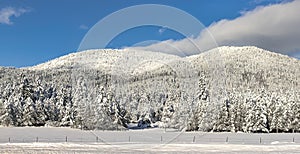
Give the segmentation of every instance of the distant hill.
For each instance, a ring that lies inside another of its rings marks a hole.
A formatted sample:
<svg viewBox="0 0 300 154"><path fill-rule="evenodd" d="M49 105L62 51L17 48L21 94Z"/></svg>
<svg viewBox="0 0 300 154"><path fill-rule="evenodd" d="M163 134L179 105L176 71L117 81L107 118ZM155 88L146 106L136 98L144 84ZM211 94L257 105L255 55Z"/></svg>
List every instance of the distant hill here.
<svg viewBox="0 0 300 154"><path fill-rule="evenodd" d="M0 124L6 126L68 126L76 128L93 129L114 129L121 127L127 127L135 123L140 127L169 127L188 130L215 131L273 132L286 131L284 132L300 131L300 81L300 60L251 46L243 47L219 47L203 53L184 58L156 52L126 49L115 50L109 49L89 50L70 54L36 66L18 69L0 67Z"/></svg>

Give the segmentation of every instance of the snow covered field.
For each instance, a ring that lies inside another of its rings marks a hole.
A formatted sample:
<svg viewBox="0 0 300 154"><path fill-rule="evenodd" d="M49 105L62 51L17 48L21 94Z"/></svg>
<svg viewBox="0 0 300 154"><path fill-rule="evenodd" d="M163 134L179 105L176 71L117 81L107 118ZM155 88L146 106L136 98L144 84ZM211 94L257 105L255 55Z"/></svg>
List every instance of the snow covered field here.
<svg viewBox="0 0 300 154"><path fill-rule="evenodd" d="M84 144L62 143L57 143L53 144L45 143L33 143L31 144L27 143L23 144L0 144L0 153L250 153L288 153L299 153L300 147L299 145L244 145L222 144L169 144L165 145L153 144L149 146L149 144L128 144L116 145L94 144Z"/></svg>
<svg viewBox="0 0 300 154"><path fill-rule="evenodd" d="M300 134L257 134L235 133L214 133L192 132L179 132L175 130L152 129L121 131L84 131L67 128L53 128L49 127L37 128L14 128L4 128L0 128L0 153L85 153L145 153L143 152L154 153L160 152L167 153L186 153L190 152L199 153L252 153L256 152L261 153L298 153L300 150Z"/></svg>

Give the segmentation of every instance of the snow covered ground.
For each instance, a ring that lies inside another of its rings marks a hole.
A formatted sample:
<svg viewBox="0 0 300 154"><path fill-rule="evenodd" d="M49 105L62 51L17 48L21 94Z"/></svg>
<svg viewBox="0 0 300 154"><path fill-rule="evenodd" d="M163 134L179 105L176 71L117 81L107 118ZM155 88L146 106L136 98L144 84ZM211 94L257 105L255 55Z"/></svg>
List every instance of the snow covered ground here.
<svg viewBox="0 0 300 154"><path fill-rule="evenodd" d="M33 144L25 143L18 144L0 144L0 153L250 153L298 153L300 149L300 145L276 145L278 146L270 145L244 145L222 144L172 144L162 145L156 144L149 146L149 144L128 144L116 145L94 144L84 144L62 143L57 143L53 144L47 143L31 143Z"/></svg>
<svg viewBox="0 0 300 154"><path fill-rule="evenodd" d="M256 152L261 153L296 153L300 151L300 134L258 134L236 133L215 133L193 132L179 132L175 130L167 129L168 130L160 129L130 130L126 131L84 131L67 128L53 128L49 127L35 128L28 127L18 128L8 128L2 127L0 130L0 153L121 153L158 153L156 152L170 153L252 153Z"/></svg>

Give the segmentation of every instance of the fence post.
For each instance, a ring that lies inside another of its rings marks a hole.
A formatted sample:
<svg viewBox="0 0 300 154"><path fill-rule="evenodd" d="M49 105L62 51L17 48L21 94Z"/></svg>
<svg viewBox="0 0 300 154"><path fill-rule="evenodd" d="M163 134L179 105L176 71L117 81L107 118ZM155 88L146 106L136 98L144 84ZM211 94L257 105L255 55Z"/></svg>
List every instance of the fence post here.
<svg viewBox="0 0 300 154"><path fill-rule="evenodd" d="M228 143L228 137L226 137L226 143Z"/></svg>
<svg viewBox="0 0 300 154"><path fill-rule="evenodd" d="M9 138L9 144L11 141L10 136Z"/></svg>
<svg viewBox="0 0 300 154"><path fill-rule="evenodd" d="M68 142L68 137L66 135L65 140L65 142Z"/></svg>
<svg viewBox="0 0 300 154"><path fill-rule="evenodd" d="M295 142L294 136L293 138L293 142Z"/></svg>
<svg viewBox="0 0 300 154"><path fill-rule="evenodd" d="M36 142L38 142L38 137L36 137Z"/></svg>
<svg viewBox="0 0 300 154"><path fill-rule="evenodd" d="M195 135L193 138L193 143L195 143Z"/></svg>
<svg viewBox="0 0 300 154"><path fill-rule="evenodd" d="M260 140L259 141L261 145L262 141L261 137L260 136Z"/></svg>
<svg viewBox="0 0 300 154"><path fill-rule="evenodd" d="M161 137L161 143L163 140L162 135Z"/></svg>
<svg viewBox="0 0 300 154"><path fill-rule="evenodd" d="M97 135L96 140L97 143L99 139Z"/></svg>
<svg viewBox="0 0 300 154"><path fill-rule="evenodd" d="M129 143L131 140L129 135L129 137Z"/></svg>

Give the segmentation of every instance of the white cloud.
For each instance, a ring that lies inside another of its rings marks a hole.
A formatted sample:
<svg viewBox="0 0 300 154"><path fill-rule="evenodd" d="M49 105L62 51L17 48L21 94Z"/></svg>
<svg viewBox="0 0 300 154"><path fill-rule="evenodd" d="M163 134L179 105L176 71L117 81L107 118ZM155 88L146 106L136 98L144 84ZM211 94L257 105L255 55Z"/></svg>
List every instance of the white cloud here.
<svg viewBox="0 0 300 154"><path fill-rule="evenodd" d="M7 8L2 8L0 11L0 24L5 24L10 25L14 23L11 21L11 17L18 17L23 14L27 12L29 12L29 10L21 8L19 9L14 8L10 7L5 7Z"/></svg>
<svg viewBox="0 0 300 154"><path fill-rule="evenodd" d="M212 24L197 37L192 39L186 39L177 41L170 40L144 47L145 49L169 53L174 51L174 47L187 55L194 54L197 50L196 46L203 51L216 47L215 40L219 46L230 45L238 46L251 45L263 48L269 50L282 53L289 54L293 52L300 51L300 17L299 13L300 4L300 0L272 5L263 7L259 7L251 11L245 13L236 19L230 20L225 19ZM192 45L191 40L197 45Z"/></svg>
<svg viewBox="0 0 300 154"><path fill-rule="evenodd" d="M80 25L79 28L85 30L89 29L89 27L83 24L84 25Z"/></svg>

